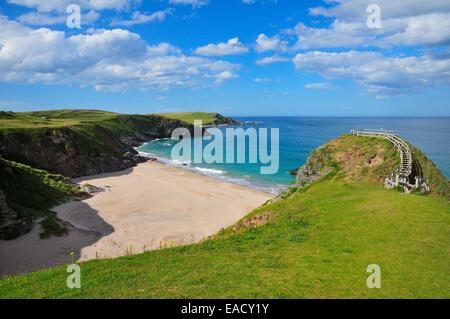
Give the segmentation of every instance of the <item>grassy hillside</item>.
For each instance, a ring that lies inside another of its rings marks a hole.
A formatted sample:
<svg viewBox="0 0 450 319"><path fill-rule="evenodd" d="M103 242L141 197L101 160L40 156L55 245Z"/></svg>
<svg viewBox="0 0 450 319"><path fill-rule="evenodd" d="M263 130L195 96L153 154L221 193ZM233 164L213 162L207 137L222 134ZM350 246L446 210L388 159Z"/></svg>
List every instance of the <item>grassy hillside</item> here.
<svg viewBox="0 0 450 319"><path fill-rule="evenodd" d="M66 230L56 221L55 214L50 210L55 206L61 202L70 198L81 195L81 193L78 187L69 183L67 178L56 174L51 174L43 170L38 170L26 165L6 160L0 157L0 189L6 196L8 206L17 214L16 219L17 223L7 231L3 230L0 238L4 239L13 238L20 234L29 230L32 221L37 218L42 218L42 225L44 230L43 237L46 237L52 234L63 234Z"/></svg>
<svg viewBox="0 0 450 319"><path fill-rule="evenodd" d="M82 264L82 290L70 290L65 287L67 273L64 266L0 280L0 296L11 298L18 297L57 298L181 298L185 297L212 298L226 297L239 298L327 298L331 297L374 298L450 298L450 201L439 196L430 197L387 190L377 181L378 175L397 164L396 154L390 152L390 147L381 140L356 139L350 144L352 137L345 136L328 145L315 152L316 162L323 162L332 167L332 171L314 183L301 189L293 188L278 199L256 210L236 225L200 244L161 250L109 260L94 260ZM382 289L368 289L366 285L367 274L366 269L369 264L381 265ZM349 153L357 155L345 159ZM342 152L350 147L352 152Z"/></svg>
<svg viewBox="0 0 450 319"><path fill-rule="evenodd" d="M16 129L45 128L55 128L72 126L84 123L90 123L112 119L118 115L118 114L110 112L94 110L54 110L52 111L22 112L17 113L15 112L0 112L0 131Z"/></svg>
<svg viewBox="0 0 450 319"><path fill-rule="evenodd" d="M0 111L0 131L16 129L47 128L57 128L66 127L89 123L101 123L106 124L111 120L123 115L111 112L96 110L73 110L68 109L64 110L39 111L33 112L8 112ZM193 124L195 120L202 120L204 124L209 125L223 118L220 114L216 113L198 112L183 112L179 113L172 113L150 114L146 116L161 116L170 119L182 121ZM134 115L138 117L139 115Z"/></svg>
<svg viewBox="0 0 450 319"><path fill-rule="evenodd" d="M342 179L348 181L355 181L373 183L382 183L387 175L396 169L400 163L400 156L395 146L387 140L378 138L358 137L348 134L340 137L313 151L305 166L300 168L297 181L299 185L307 184L332 171L336 172L334 179ZM432 161L427 158L421 151L411 145L413 156L417 161L422 172L421 173L428 182L430 186L432 196L437 196L446 198L450 200L450 182L435 165Z"/></svg>
<svg viewBox="0 0 450 319"><path fill-rule="evenodd" d="M380 185L339 182L326 179L277 202L259 209L252 214L269 212L272 217L266 225L256 228L235 231L229 229L215 239L196 245L163 250L111 260L96 260L81 264L82 274L82 290L70 290L65 287L66 274L65 267L61 267L6 279L0 281L0 296L7 297L68 298L90 297L127 298L237 297L248 298L374 297L378 298L393 297L425 297L450 298L450 238L450 203L437 198L409 195L383 189ZM376 263L382 267L382 289L368 289L366 285L366 266Z"/></svg>

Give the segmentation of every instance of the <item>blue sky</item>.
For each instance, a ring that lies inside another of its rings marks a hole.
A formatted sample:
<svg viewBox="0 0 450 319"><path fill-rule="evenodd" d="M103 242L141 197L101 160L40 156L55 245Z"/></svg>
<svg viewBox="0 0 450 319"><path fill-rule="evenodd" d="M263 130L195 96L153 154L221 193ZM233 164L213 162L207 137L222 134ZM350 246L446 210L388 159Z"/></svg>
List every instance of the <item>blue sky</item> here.
<svg viewBox="0 0 450 319"><path fill-rule="evenodd" d="M367 20L375 12L366 10L373 1L357 0L316 1L262 0L46 0L2 0L0 10L0 108L16 111L63 108L95 108L127 113L144 113L188 111L214 111L229 115L388 116L450 116L450 2L441 0L377 1L380 14L380 28L368 27ZM67 5L77 3L81 10L81 29L67 27Z"/></svg>

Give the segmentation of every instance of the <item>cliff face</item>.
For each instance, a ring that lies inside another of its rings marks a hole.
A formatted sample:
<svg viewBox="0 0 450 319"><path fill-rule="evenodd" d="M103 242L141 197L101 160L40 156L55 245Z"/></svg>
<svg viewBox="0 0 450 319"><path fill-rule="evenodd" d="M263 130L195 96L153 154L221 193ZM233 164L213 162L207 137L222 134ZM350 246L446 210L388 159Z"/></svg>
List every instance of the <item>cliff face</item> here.
<svg viewBox="0 0 450 319"><path fill-rule="evenodd" d="M135 165L146 160L139 156L133 148L143 142L156 138L169 137L174 129L178 127L192 127L186 123L156 116L120 115L114 119L59 128L45 128L21 130L13 130L5 132L0 132L0 155L5 158L30 165L34 167L71 177L85 176L121 170Z"/></svg>
<svg viewBox="0 0 450 319"><path fill-rule="evenodd" d="M225 117L219 114L216 114L216 120L214 120L213 124L216 125L240 125L241 123L237 121L230 117Z"/></svg>

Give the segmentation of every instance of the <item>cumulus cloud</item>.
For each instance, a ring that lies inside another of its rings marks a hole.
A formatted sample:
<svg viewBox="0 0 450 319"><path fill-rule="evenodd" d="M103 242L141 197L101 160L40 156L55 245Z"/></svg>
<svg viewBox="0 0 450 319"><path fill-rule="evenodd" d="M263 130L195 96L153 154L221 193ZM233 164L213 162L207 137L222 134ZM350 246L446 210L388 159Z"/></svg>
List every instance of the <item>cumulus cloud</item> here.
<svg viewBox="0 0 450 319"><path fill-rule="evenodd" d="M37 83L72 84L94 87L98 90L126 90L130 88L136 88L147 89L152 88L165 90L174 87L200 87L220 84L237 76L235 73L240 66L223 61L183 55L180 50L166 43L150 46L137 34L122 29L106 30L95 30L90 34L82 34L67 36L63 31L55 31L45 28L33 29L16 22L10 20L6 17L0 15L0 81Z"/></svg>
<svg viewBox="0 0 450 319"><path fill-rule="evenodd" d="M276 35L272 37L268 37L264 34L260 34L257 39L255 48L257 52L266 52L271 51L282 52L286 52L288 47L288 43L285 41L281 40L280 36Z"/></svg>
<svg viewBox="0 0 450 319"><path fill-rule="evenodd" d="M319 74L325 78L330 79L345 79L352 80L367 89L369 93L380 96L387 95L400 95L418 91L425 87L430 87L450 84L450 57L437 58L431 55L425 55L418 57L387 57L377 52L362 52L358 51L340 52L325 52L316 51L298 54L293 61L297 70L304 72L310 72Z"/></svg>
<svg viewBox="0 0 450 319"><path fill-rule="evenodd" d="M124 26L131 26L135 25L148 23L153 22L160 22L165 21L167 15L171 13L171 12L172 11L170 9L159 11L149 14L144 14L139 11L135 11L131 16L131 19L127 20L113 20L110 25L117 26L117 25Z"/></svg>
<svg viewBox="0 0 450 319"><path fill-rule="evenodd" d="M259 65L263 66L275 63L283 62L287 62L291 60L285 57L274 55L276 56L270 56L259 59L255 62L258 66Z"/></svg>
<svg viewBox="0 0 450 319"><path fill-rule="evenodd" d="M219 85L224 83L226 81L235 78L239 77L238 76L232 72L227 70L215 75L215 83Z"/></svg>
<svg viewBox="0 0 450 319"><path fill-rule="evenodd" d="M66 23L67 19L67 15L53 14L49 13L35 12L25 14L21 15L16 19L21 23L34 26L46 26ZM81 19L81 23L87 25L92 25L96 21L97 21L100 15L97 11L91 10L83 14Z"/></svg>
<svg viewBox="0 0 450 319"><path fill-rule="evenodd" d="M402 2L386 0L380 0L375 3L381 8L381 29L372 29L367 27L368 14L366 10L368 5L374 2L371 0L335 0L327 8L317 7L310 9L310 14L314 16L321 16L334 19L329 27L320 28L309 27L300 22L293 31L298 35L298 41L295 48L303 50L310 49L348 47L382 47L427 45L446 45L450 43L450 2L445 0L428 1L422 0L411 0L406 4Z"/></svg>
<svg viewBox="0 0 450 319"><path fill-rule="evenodd" d="M229 40L225 43L211 44L201 47L197 48L195 51L196 54L206 56L216 56L237 55L246 53L250 50L238 40L240 39L236 37Z"/></svg>

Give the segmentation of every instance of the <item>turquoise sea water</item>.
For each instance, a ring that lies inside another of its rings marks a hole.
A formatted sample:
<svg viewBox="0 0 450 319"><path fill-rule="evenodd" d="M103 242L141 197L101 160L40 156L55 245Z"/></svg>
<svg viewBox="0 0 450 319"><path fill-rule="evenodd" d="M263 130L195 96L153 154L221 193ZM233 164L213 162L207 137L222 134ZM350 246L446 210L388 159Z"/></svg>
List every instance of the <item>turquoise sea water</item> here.
<svg viewBox="0 0 450 319"><path fill-rule="evenodd" d="M260 169L261 163L253 164L203 164L183 163L171 161L170 156L173 146L176 142L169 139L164 139L148 142L137 150L157 157L169 165L178 166L204 174L274 193L278 192L289 185L295 179L287 172L304 164L312 150L344 133L349 133L351 129L380 129L395 130L403 137L423 151L439 168L446 176L450 178L450 117L433 118L397 117L363 117L359 118L327 117L235 117L239 120L260 123L254 128L279 128L280 136L279 152L280 158L280 167L278 173L271 175L260 175ZM249 152L248 145L245 152Z"/></svg>

